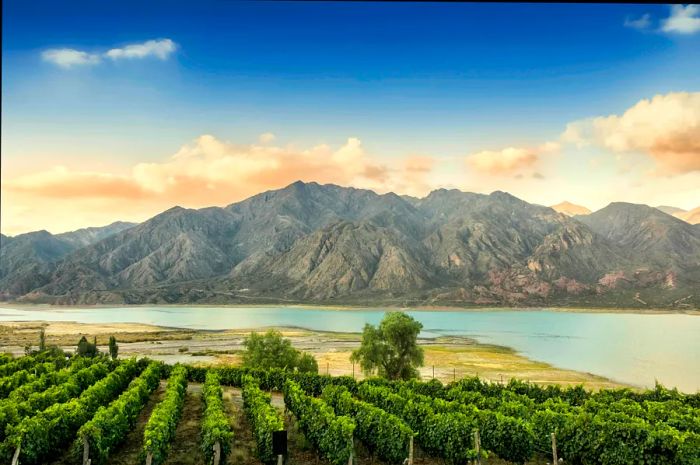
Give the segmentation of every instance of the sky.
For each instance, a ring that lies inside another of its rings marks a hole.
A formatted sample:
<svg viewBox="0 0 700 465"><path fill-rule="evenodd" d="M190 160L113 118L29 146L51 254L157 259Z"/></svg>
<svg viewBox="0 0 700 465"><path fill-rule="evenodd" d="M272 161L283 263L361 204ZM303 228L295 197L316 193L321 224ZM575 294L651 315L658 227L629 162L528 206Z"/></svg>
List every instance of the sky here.
<svg viewBox="0 0 700 465"><path fill-rule="evenodd" d="M419 196L441 187L484 193L502 189L530 202L551 206L565 200L596 210L615 200L692 209L700 205L700 5L479 4L475 3L252 2L218 1L176 2L4 0L3 5L2 58L2 158L0 231L10 235L42 229L55 233L119 221L142 221L175 205L193 208L227 205L266 190L280 188L299 179Z"/></svg>

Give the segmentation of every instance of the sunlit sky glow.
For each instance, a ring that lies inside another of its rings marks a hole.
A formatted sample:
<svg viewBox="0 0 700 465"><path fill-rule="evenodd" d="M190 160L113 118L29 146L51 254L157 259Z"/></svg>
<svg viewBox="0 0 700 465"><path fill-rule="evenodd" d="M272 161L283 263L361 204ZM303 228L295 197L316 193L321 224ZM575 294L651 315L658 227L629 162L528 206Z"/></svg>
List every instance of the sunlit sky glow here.
<svg viewBox="0 0 700 465"><path fill-rule="evenodd" d="M142 221L174 205L189 207L226 205L265 190L279 188L299 179L421 196L442 187L485 193L502 189L531 202L548 205L567 200L596 210L615 200L692 209L700 205L700 10L698 6L403 3L187 2L74 1L68 2L7 0L3 2L2 159L2 233L11 235L38 229L58 232L120 220Z"/></svg>

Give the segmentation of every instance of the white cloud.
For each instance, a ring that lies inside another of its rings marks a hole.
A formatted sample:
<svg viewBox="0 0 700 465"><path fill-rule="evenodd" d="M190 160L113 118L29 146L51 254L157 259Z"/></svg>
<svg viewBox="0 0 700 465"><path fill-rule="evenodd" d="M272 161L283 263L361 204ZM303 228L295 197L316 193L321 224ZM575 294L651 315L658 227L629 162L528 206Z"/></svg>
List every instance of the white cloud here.
<svg viewBox="0 0 700 465"><path fill-rule="evenodd" d="M94 54L90 54L86 52L67 48L61 49L53 49L45 50L41 55L43 60L64 68L70 68L74 66L89 65L94 65L100 62L99 56Z"/></svg>
<svg viewBox="0 0 700 465"><path fill-rule="evenodd" d="M166 58L175 51L176 45L171 39L160 39L158 40L151 40L138 44L133 44L120 48L113 48L106 52L105 56L114 60L126 58L127 59L139 59L154 56L162 60L168 59Z"/></svg>
<svg viewBox="0 0 700 465"><path fill-rule="evenodd" d="M671 15L662 21L662 31L666 32L682 34L693 34L700 31L700 5L694 4L687 5L675 5L671 6Z"/></svg>
<svg viewBox="0 0 700 465"><path fill-rule="evenodd" d="M680 92L654 96L650 99L641 100L620 115L602 116L580 120L569 123L561 137L562 141L575 144L579 146L593 145L604 148L616 154L631 152L646 154L655 160L661 174L675 174L696 171L700 171L700 93Z"/></svg>
<svg viewBox="0 0 700 465"><path fill-rule="evenodd" d="M627 27L636 29L640 30L644 30L648 28L651 24L651 14L645 14L637 18L628 17L625 19L624 26Z"/></svg>
<svg viewBox="0 0 700 465"><path fill-rule="evenodd" d="M158 40L151 40L138 44L133 44L120 48L114 48L102 54L89 53L84 51L66 48L60 49L51 49L43 51L41 55L43 60L67 69L74 66L89 65L95 65L101 62L101 56L107 57L113 60L126 59L141 59L153 56L165 61L176 49L177 45L171 39L160 39Z"/></svg>

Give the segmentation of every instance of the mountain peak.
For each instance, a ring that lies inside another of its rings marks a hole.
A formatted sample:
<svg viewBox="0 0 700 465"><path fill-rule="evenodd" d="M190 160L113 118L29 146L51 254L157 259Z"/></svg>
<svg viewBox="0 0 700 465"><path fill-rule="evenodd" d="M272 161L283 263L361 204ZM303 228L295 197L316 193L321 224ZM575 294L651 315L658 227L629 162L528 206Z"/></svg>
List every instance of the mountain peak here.
<svg viewBox="0 0 700 465"><path fill-rule="evenodd" d="M572 203L568 201L564 201L558 204L549 207L560 213L570 216L583 215L587 215L591 213L591 210L584 206L579 205Z"/></svg>

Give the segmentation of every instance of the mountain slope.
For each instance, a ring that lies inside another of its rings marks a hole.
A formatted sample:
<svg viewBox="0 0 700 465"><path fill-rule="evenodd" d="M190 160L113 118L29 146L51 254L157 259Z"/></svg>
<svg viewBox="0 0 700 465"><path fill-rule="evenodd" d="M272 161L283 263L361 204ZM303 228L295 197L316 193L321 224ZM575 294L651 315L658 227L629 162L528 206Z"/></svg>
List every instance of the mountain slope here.
<svg viewBox="0 0 700 465"><path fill-rule="evenodd" d="M648 265L668 268L672 267L689 268L700 266L700 237L691 225L657 209L643 205L617 202L586 216L576 217L582 222L587 225L594 231L626 251L632 259L641 265Z"/></svg>
<svg viewBox="0 0 700 465"><path fill-rule="evenodd" d="M115 233L87 230L56 236L34 232L35 237L2 238L2 253L11 258L0 291L5 298L54 303L241 302L335 302L470 305L650 305L698 305L695 289L700 285L700 229L655 209L633 204L614 204L590 215L570 217L547 207L530 204L502 191L486 195L441 189L421 198L376 193L366 190L297 182L284 188L263 193L223 208L187 209L174 207L138 225L114 225Z"/></svg>

